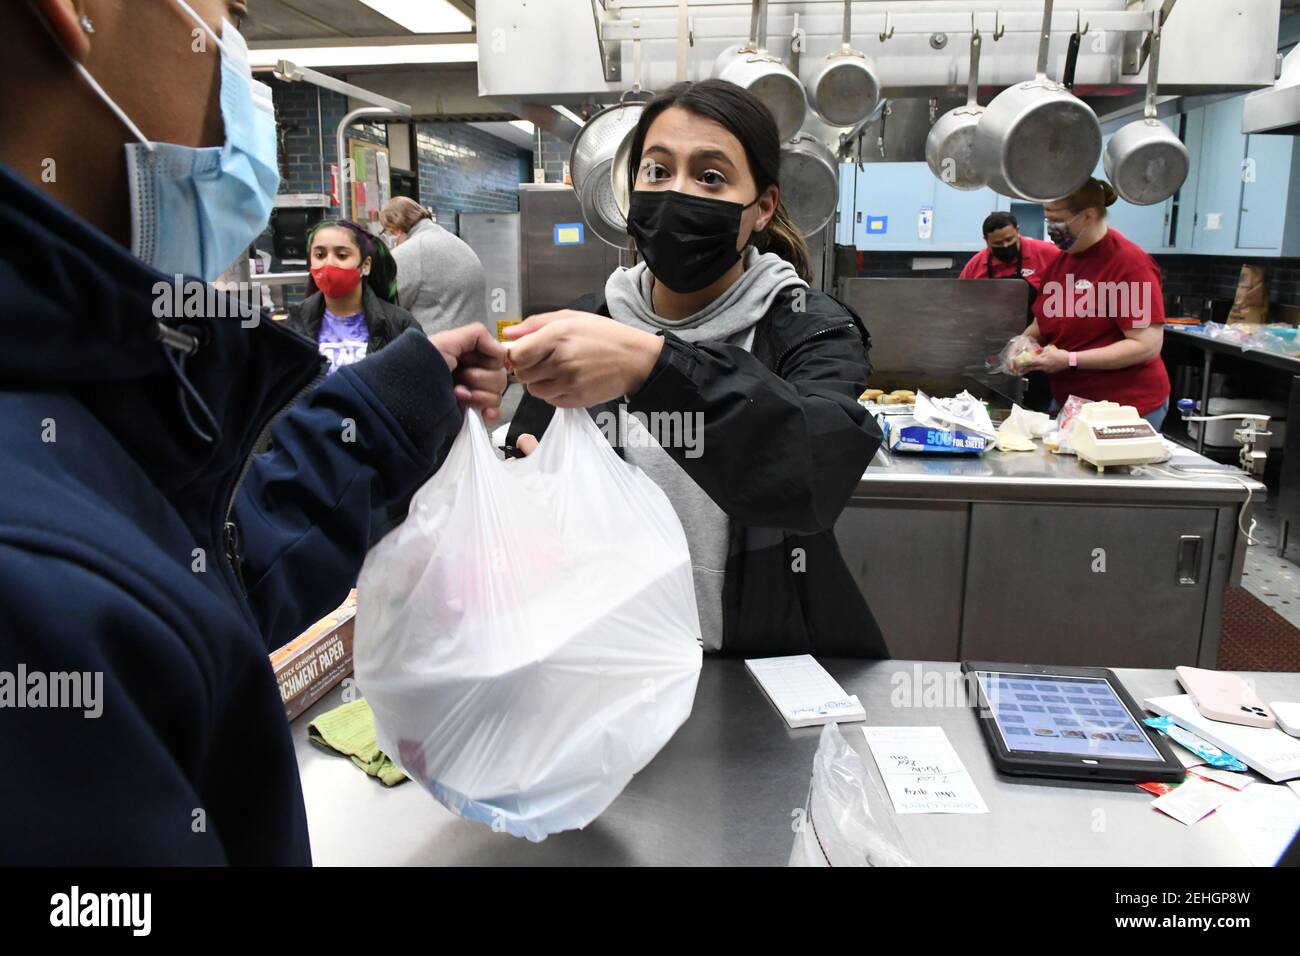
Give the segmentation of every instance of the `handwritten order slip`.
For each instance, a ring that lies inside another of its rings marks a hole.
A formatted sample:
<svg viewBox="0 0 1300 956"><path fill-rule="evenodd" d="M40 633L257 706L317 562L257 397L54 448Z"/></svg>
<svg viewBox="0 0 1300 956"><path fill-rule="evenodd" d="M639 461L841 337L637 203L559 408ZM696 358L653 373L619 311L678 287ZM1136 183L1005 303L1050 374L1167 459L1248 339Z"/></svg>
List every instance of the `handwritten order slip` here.
<svg viewBox="0 0 1300 956"><path fill-rule="evenodd" d="M896 813L985 813L989 812L970 775L941 727L903 727L864 727L863 731Z"/></svg>

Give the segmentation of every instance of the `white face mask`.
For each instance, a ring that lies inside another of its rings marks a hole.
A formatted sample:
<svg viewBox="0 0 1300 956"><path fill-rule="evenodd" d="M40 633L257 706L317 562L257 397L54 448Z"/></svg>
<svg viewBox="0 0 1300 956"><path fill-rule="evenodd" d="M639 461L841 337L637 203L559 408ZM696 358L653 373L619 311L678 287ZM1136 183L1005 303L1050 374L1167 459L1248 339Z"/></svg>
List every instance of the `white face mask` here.
<svg viewBox="0 0 1300 956"><path fill-rule="evenodd" d="M246 43L234 25L223 19L219 38L185 0L174 0L219 47L221 55L220 101L226 141L222 147L193 147L150 141L80 63L72 62L91 87L140 142L126 144L132 225L132 253L164 274L197 275L210 282L241 257L268 222L279 183L276 128L270 88L252 78Z"/></svg>

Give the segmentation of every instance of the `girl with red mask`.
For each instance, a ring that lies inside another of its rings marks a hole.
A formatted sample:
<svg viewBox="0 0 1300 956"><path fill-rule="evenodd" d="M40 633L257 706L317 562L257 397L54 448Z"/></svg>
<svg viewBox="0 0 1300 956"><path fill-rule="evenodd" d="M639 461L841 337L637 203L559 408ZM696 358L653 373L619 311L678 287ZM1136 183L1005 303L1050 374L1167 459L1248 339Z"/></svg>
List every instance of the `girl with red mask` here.
<svg viewBox="0 0 1300 956"><path fill-rule="evenodd" d="M386 244L351 221L324 220L308 235L310 277L307 298L290 313L288 325L317 342L320 353L330 361L329 374L379 350L408 328L420 328L411 313L396 304L396 268Z"/></svg>

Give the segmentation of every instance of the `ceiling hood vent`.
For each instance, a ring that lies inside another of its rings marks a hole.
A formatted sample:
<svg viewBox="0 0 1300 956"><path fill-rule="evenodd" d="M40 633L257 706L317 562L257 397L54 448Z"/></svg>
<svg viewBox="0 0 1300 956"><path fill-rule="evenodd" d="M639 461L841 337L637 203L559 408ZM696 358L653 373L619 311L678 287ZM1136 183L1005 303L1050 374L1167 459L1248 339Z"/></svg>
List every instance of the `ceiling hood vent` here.
<svg viewBox="0 0 1300 956"><path fill-rule="evenodd" d="M1253 134L1262 133L1300 135L1300 45L1296 45L1283 59L1280 76L1272 87L1249 94L1243 102L1243 132Z"/></svg>

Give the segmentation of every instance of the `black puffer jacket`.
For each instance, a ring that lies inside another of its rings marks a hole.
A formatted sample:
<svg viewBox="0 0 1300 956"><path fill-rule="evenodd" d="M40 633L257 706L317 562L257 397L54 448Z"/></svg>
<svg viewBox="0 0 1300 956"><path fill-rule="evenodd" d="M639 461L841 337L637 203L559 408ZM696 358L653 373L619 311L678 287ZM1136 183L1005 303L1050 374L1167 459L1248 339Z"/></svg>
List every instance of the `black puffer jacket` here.
<svg viewBox="0 0 1300 956"><path fill-rule="evenodd" d="M877 424L856 399L868 382L870 338L859 317L832 296L817 291L786 289L756 326L751 352L732 345L692 345L669 333L651 376L628 404L629 412L702 412L704 429L700 457L689 458L682 446L665 449L731 519L728 557L725 568L722 652L750 656L805 653L876 658L889 657L885 641L840 553L832 528L883 438ZM525 432L540 437L554 412L553 406L526 394L508 431L510 445ZM603 296L582 299L572 308L608 316Z"/></svg>
<svg viewBox="0 0 1300 956"><path fill-rule="evenodd" d="M369 335L366 354L371 355L380 351L410 328L424 335L420 325L406 309L381 299L368 284L363 284L362 306ZM308 338L314 343L318 342L325 306L324 294L318 291L290 309L284 324ZM371 517L371 533L370 544L374 544L405 518L409 507L409 494L384 508L376 510Z"/></svg>
<svg viewBox="0 0 1300 956"><path fill-rule="evenodd" d="M375 294L368 284L363 284L362 306L369 334L367 354L379 351L408 329L420 330L420 325L406 309L385 301ZM304 335L314 342L318 341L325 305L324 294L318 291L290 309L285 324Z"/></svg>

